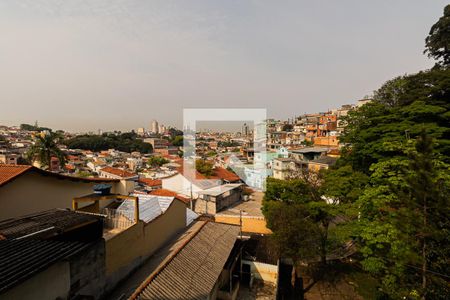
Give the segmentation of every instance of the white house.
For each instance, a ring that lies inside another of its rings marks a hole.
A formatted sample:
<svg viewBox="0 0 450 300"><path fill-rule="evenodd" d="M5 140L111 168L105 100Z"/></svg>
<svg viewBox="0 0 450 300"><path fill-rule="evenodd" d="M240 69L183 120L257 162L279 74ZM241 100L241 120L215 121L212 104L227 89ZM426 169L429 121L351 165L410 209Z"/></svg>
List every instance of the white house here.
<svg viewBox="0 0 450 300"><path fill-rule="evenodd" d="M210 188L221 185L221 180L213 179L203 180L197 179L199 180L191 180L184 176L186 175L180 173L175 174L175 175L168 177L162 179L162 188L173 191L180 194L190 197L196 198L199 196L199 192L203 191Z"/></svg>

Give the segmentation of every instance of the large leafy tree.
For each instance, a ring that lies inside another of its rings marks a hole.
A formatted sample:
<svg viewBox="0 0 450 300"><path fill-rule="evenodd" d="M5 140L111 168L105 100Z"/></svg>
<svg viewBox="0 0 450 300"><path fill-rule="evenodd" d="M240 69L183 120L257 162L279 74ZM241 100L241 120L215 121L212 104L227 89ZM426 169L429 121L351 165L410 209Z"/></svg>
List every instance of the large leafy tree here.
<svg viewBox="0 0 450 300"><path fill-rule="evenodd" d="M400 142L407 138L414 138L419 135L423 127L426 127L429 135L436 140L436 150L443 155L445 161L450 163L450 72L438 68L411 75L399 77L389 81L376 92L373 101L357 110L350 112L346 120L348 124L340 141L349 146L344 151L343 163L349 164L355 169L370 175L369 169L372 164L377 162L381 159L400 154L398 149L391 147L392 142Z"/></svg>
<svg viewBox="0 0 450 300"><path fill-rule="evenodd" d="M314 260L319 256L322 264L326 264L326 258L328 247L328 231L330 223L333 217L332 212L327 210L326 203L321 197L319 189L313 182L309 182L303 179L293 179L286 181L272 179L268 179L267 186L263 206L263 211L267 220L268 227L274 232L273 236L279 244L282 254L292 257L297 264L303 261Z"/></svg>
<svg viewBox="0 0 450 300"><path fill-rule="evenodd" d="M273 232L273 236L280 248L282 254L293 258L296 263L305 262L319 262L323 266L327 264L327 259L331 253L337 254L340 247L350 239L339 226L346 214L345 210L348 209L347 194L351 198L358 194L367 181L365 175L360 173L353 173L347 177L341 176L351 171L347 167L331 173L324 172L319 174L315 173L306 173L286 181L268 178L263 204L263 212L266 218L268 226ZM335 189L335 184L342 184L342 190Z"/></svg>
<svg viewBox="0 0 450 300"><path fill-rule="evenodd" d="M449 237L448 207L450 174L448 166L450 162L450 73L448 69L448 45L448 26L449 5L443 16L433 27L427 40L427 51L432 58L441 59L441 66L415 74L401 76L388 81L374 93L373 101L350 113L346 120L348 124L341 140L346 146L343 150L343 155L337 164L340 170L347 170L339 180L353 177L354 169L369 176L369 184L363 189L353 191L357 194L348 194L346 185L333 184L331 192L355 204L345 212L353 216L353 235L359 243L359 250L362 257L361 263L365 269L379 278L383 291L393 298L445 299L449 292L448 258L450 254Z"/></svg>
<svg viewBox="0 0 450 300"><path fill-rule="evenodd" d="M446 279L447 258L450 253L448 246L450 225L448 220L449 208L449 184L450 176L449 167L440 160L438 154L433 150L431 138L423 132L414 143L410 140L397 145L397 151L404 154L381 160L371 166L370 184L356 202L358 217L354 229L361 246L360 250L363 256L362 264L365 269L381 279L383 290L394 298L413 298L446 299L440 296L450 292Z"/></svg>
<svg viewBox="0 0 450 300"><path fill-rule="evenodd" d="M448 67L450 63L450 4L444 8L444 13L442 17L432 26L430 30L429 35L426 39L426 48L425 52L428 53L428 56L438 60L441 65L445 67Z"/></svg>
<svg viewBox="0 0 450 300"><path fill-rule="evenodd" d="M51 166L51 158L56 157L59 161L61 166L65 166L65 155L63 151L57 146L62 140L62 135L58 134L51 131L42 131L34 136L34 143L29 149L26 154L27 159L31 162L39 162L41 166L46 169L50 170Z"/></svg>

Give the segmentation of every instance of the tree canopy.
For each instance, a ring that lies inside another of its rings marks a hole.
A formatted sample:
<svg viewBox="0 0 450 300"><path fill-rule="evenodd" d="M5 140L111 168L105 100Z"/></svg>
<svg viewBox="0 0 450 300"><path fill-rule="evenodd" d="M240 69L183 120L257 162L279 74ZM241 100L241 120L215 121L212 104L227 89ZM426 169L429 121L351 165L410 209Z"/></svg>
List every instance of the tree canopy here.
<svg viewBox="0 0 450 300"><path fill-rule="evenodd" d="M264 214L278 244L284 253L294 258L303 257L312 251L318 254L331 249L333 243L324 236L326 225L333 217L340 216L343 221L336 227L328 227L334 241L341 242L347 239L356 242L358 251L354 257L363 268L379 280L379 289L390 299L446 299L450 293L449 279L450 235L450 128L450 111L449 32L450 4L444 10L444 15L431 29L426 41L426 51L430 57L438 60L439 64L431 69L391 79L374 92L373 101L349 112L344 121L348 124L339 140L344 146L341 157L335 166L319 175L319 185L312 186L307 182L297 179L286 181L268 180L264 206ZM339 227L344 228L342 232L336 231ZM327 241L324 248L320 241Z"/></svg>
<svg viewBox="0 0 450 300"><path fill-rule="evenodd" d="M165 164L171 162L163 157L159 156L153 156L147 159L147 164L150 168L159 167Z"/></svg>
<svg viewBox="0 0 450 300"><path fill-rule="evenodd" d="M425 41L426 43L426 48L425 53L428 53L428 56L436 59L441 66L448 67L450 63L450 4L444 8L444 13L442 17L431 27L429 34Z"/></svg>
<svg viewBox="0 0 450 300"><path fill-rule="evenodd" d="M44 131L39 133L34 136L34 143L28 150L25 156L32 163L36 161L40 163L42 168L49 170L51 169L51 158L56 157L59 161L61 167L64 167L66 161L64 152L59 148L58 144L62 141L62 136L56 133L49 131Z"/></svg>
<svg viewBox="0 0 450 300"><path fill-rule="evenodd" d="M80 135L65 141L64 143L66 144L68 148L75 149L79 149L95 151L99 151L111 149L114 149L125 152L129 152L138 151L142 153L152 153L152 148L151 144L143 142L144 141L138 138L136 133L132 132L127 132L125 133L119 133L115 134L111 133L105 133L101 135Z"/></svg>
<svg viewBox="0 0 450 300"><path fill-rule="evenodd" d="M196 162L196 170L203 175L204 175L208 177L214 174L213 166L214 168L213 163L210 162L203 159L197 159Z"/></svg>
<svg viewBox="0 0 450 300"><path fill-rule="evenodd" d="M358 109L350 112L345 121L348 123L343 135L340 137L340 141L348 146L344 151L344 160L351 164L353 168L368 174L370 165L383 159L400 153L399 149L393 145L397 142L404 141L409 138L414 138L418 136L423 128L427 128L427 132L436 142L436 150L443 155L443 159L448 163L450 159L450 72L442 69L433 69L415 74L398 77L385 83L382 87L375 92L374 100Z"/></svg>

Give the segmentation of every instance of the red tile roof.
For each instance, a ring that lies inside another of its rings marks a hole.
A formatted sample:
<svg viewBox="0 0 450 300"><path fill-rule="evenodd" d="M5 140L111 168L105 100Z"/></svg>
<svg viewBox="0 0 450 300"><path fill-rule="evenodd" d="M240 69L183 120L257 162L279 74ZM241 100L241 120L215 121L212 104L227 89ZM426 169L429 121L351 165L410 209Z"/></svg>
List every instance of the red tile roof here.
<svg viewBox="0 0 450 300"><path fill-rule="evenodd" d="M105 172L118 176L125 178L136 176L136 174L129 172L125 170L120 169L111 167L105 167L100 170L101 172Z"/></svg>
<svg viewBox="0 0 450 300"><path fill-rule="evenodd" d="M75 166L74 166L70 164L66 164L65 167L67 170L75 170Z"/></svg>
<svg viewBox="0 0 450 300"><path fill-rule="evenodd" d="M95 178L88 177L88 178L77 177L56 173L51 172L37 168L33 166L25 165L16 165L0 164L0 186L2 186L18 177L19 176L27 172L37 172L37 173L61 179L67 179L72 181L93 182L118 182L120 179Z"/></svg>
<svg viewBox="0 0 450 300"><path fill-rule="evenodd" d="M199 172L195 170L194 177L195 178L190 178L190 172L184 172L184 164L181 164L181 166L177 168L178 173L182 174L184 176L190 180L196 181L194 180L208 179L204 175ZM209 179L213 179L214 178L208 177Z"/></svg>
<svg viewBox="0 0 450 300"><path fill-rule="evenodd" d="M226 169L220 167L216 167L214 170L214 172L215 176L225 181L231 182L235 182L240 180L239 176L238 176L234 173Z"/></svg>
<svg viewBox="0 0 450 300"><path fill-rule="evenodd" d="M4 185L5 184L28 170L32 168L32 166L24 165L16 165L0 164L0 186Z"/></svg>
<svg viewBox="0 0 450 300"><path fill-rule="evenodd" d="M195 176L194 180L209 179L220 179L224 181L231 182L236 182L240 180L239 176L238 176L234 173L228 170L221 167L215 167L213 170L213 175L208 177L204 175L197 171L195 171ZM183 164L181 167L177 168L178 172L182 174L184 175L182 176L188 177L188 173L184 174L183 171Z"/></svg>
<svg viewBox="0 0 450 300"><path fill-rule="evenodd" d="M157 189L150 192L151 195L161 196L174 197L182 201L187 204L188 203L190 202L190 199L180 195L173 191L165 189Z"/></svg>
<svg viewBox="0 0 450 300"><path fill-rule="evenodd" d="M151 187L160 186L162 185L162 180L160 179L155 179L143 178L139 178L139 182Z"/></svg>

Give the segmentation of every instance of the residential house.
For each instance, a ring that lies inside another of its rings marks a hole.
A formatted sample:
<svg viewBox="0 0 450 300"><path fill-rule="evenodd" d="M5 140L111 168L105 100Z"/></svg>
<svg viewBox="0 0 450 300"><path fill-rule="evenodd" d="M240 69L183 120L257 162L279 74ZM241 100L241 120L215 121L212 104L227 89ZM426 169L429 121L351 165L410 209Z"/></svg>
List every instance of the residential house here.
<svg viewBox="0 0 450 300"><path fill-rule="evenodd" d="M207 177L194 170L193 175L186 171L181 167L176 175L168 177L162 179L162 188L182 195L187 198L193 199L193 208L196 213L206 213L213 214L225 207L237 201L241 200L241 190L240 178L232 172L220 167L214 167L212 176ZM210 205L206 209L208 201L212 201Z"/></svg>
<svg viewBox="0 0 450 300"><path fill-rule="evenodd" d="M194 200L194 211L198 213L206 214L210 215L214 215L218 212L242 200L242 190L243 184L239 183L235 184L225 184L206 189L198 192L199 195L197 199Z"/></svg>
<svg viewBox="0 0 450 300"><path fill-rule="evenodd" d="M275 158L273 161L273 177L276 179L284 180L289 179L290 176L295 173L298 172L300 173L307 169L307 165L308 164L303 161L296 160L292 158Z"/></svg>
<svg viewBox="0 0 450 300"><path fill-rule="evenodd" d="M6 153L4 154L0 154L0 164L4 164L17 165L17 161L19 156L17 154L11 153Z"/></svg>
<svg viewBox="0 0 450 300"><path fill-rule="evenodd" d="M44 210L56 208L70 208L72 205L71 199L80 195L91 193L94 185L101 183L107 183L112 185L112 192L127 194L133 190L126 180L99 178L82 178L49 172L32 166L20 165L4 165L0 164L0 220L38 212Z"/></svg>
<svg viewBox="0 0 450 300"><path fill-rule="evenodd" d="M126 170L112 167L105 167L99 170L99 177L105 178L116 179L127 179L131 180L133 179L137 180L138 179L138 175L134 173L127 171Z"/></svg>
<svg viewBox="0 0 450 300"><path fill-rule="evenodd" d="M146 191L150 191L160 189L162 188L162 181L161 179L157 179L143 178L140 177L138 180L138 185L142 186Z"/></svg>
<svg viewBox="0 0 450 300"><path fill-rule="evenodd" d="M107 163L102 159L96 159L98 160L90 161L87 163L87 167L93 172L100 174L100 170L107 166Z"/></svg>
<svg viewBox="0 0 450 300"><path fill-rule="evenodd" d="M299 149L289 151L289 157L297 161L306 161L313 160L325 155L330 149L326 147L308 147Z"/></svg>

